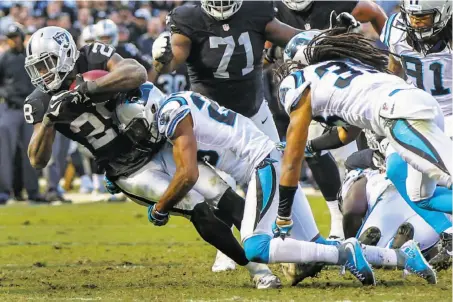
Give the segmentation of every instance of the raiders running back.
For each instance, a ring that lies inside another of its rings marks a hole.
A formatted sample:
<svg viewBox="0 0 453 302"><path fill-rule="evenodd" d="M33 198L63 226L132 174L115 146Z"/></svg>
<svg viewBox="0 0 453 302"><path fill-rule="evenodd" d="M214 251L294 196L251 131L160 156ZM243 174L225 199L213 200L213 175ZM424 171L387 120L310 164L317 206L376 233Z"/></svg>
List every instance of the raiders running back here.
<svg viewBox="0 0 453 302"><path fill-rule="evenodd" d="M406 27L400 12L390 16L381 35L382 42L388 46L391 53L395 54L394 58L399 61L404 70L408 82L425 91L431 94L439 103L445 116L452 115L452 96L451 92L452 82L452 58L451 45L444 44L440 43L440 47L438 51L433 51L426 54L420 51L416 51L413 45L408 42L408 36Z"/></svg>
<svg viewBox="0 0 453 302"><path fill-rule="evenodd" d="M275 144L268 137L258 130L250 120L239 114L220 106L215 102L195 92L184 92L171 95L161 103L158 113L158 122L159 132L169 139L173 136L176 127L181 120L190 113L194 124L194 132L197 142L199 159L206 162L220 170L232 175L237 182L244 183L248 182L256 166L275 149Z"/></svg>
<svg viewBox="0 0 453 302"><path fill-rule="evenodd" d="M263 100L262 65L262 56L265 40L265 28L267 23L273 20L275 14L272 2L263 2L257 3L250 1L244 1L241 7L233 16L226 20L216 20L202 11L199 4L193 5L184 5L173 10L169 17L170 32L181 34L190 38L191 42L191 50L187 62L188 69L192 90L215 100L226 107L249 117L257 113Z"/></svg>
<svg viewBox="0 0 453 302"><path fill-rule="evenodd" d="M113 101L93 105L80 103L68 103L63 114L67 123L55 123L56 130L71 139L85 146L94 156L98 165L106 170L112 178L133 172L135 167L139 167L150 158L149 152L145 152L131 147L130 141L125 137L118 134L117 126L113 123L112 118L115 102ZM115 52L115 48L99 42L95 42L82 47L74 68L76 74L94 70L107 70L107 62ZM51 97L59 91L68 90L70 84L67 80L58 91L45 93L36 88L26 99L24 105L24 116L27 123L34 124L42 122L44 116L48 108ZM128 97L125 93L114 97ZM60 110L60 106L56 106L56 110ZM142 93L142 91L137 91L136 93Z"/></svg>

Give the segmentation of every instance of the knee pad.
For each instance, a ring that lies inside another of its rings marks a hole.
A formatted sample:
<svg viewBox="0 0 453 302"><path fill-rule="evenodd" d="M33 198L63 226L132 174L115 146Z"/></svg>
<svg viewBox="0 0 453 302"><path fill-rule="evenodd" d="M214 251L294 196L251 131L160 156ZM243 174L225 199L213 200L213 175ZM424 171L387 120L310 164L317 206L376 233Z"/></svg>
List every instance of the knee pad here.
<svg viewBox="0 0 453 302"><path fill-rule="evenodd" d="M253 235L255 236L250 237L244 241L243 246L247 259L252 262L263 263L269 263L269 255L271 236L263 234Z"/></svg>

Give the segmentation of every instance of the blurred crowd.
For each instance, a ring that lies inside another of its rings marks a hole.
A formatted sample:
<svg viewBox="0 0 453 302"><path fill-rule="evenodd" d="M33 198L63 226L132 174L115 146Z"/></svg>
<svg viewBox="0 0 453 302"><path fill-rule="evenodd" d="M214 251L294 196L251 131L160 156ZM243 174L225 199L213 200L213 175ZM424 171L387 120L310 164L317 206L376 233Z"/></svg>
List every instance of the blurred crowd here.
<svg viewBox="0 0 453 302"><path fill-rule="evenodd" d="M151 59L151 51L154 40L165 30L166 17L172 9L191 1L107 1L103 0L89 1L82 0L46 1L15 1L1 0L0 5L0 56L9 49L17 46L16 36L11 31L10 24L20 23L23 27L25 44L32 34L40 28L47 26L59 26L69 31L81 47L84 42L83 35L84 29L106 19L112 20L118 28L118 45L131 43L145 56ZM104 193L103 178L102 174L98 174L87 151L59 134L55 140L51 163L42 171L31 171L26 152L32 131L32 125L24 123L21 105L9 106L1 87L7 85L1 78L0 82L0 106L0 161L2 168L0 172L0 205L11 199L22 200L26 199L44 203L56 201L69 202L64 196L65 191L73 190L73 181L76 176L80 179L80 193ZM398 1L377 1L389 15L398 8ZM364 25L363 30L365 35L374 40L381 47L378 37L370 25ZM38 177L42 177L45 188L44 194L39 193L38 184ZM272 91L272 80L269 80L267 90ZM12 166L11 171L4 169L5 165ZM15 113L20 120L11 120ZM269 92L266 98L273 98L273 93ZM113 196L113 200L117 199L122 200L121 196Z"/></svg>

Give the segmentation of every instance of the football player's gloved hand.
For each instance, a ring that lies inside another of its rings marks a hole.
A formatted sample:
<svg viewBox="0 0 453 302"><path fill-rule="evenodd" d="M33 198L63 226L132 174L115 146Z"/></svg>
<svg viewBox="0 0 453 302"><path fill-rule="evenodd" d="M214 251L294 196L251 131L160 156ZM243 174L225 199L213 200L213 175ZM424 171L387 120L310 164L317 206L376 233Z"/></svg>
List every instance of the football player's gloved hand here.
<svg viewBox="0 0 453 302"><path fill-rule="evenodd" d="M275 62L277 58L277 46L275 45L273 45L269 48L265 49L265 56L264 58L267 63L271 64Z"/></svg>
<svg viewBox="0 0 453 302"><path fill-rule="evenodd" d="M156 210L156 207L157 203L152 206L149 206L148 209L148 220L156 226L162 226L166 224L169 220L169 213L160 213L160 212Z"/></svg>
<svg viewBox="0 0 453 302"><path fill-rule="evenodd" d="M153 59L164 65L168 64L171 60L172 60L173 56L171 45L171 37L169 33L162 33L154 42L152 48L152 53Z"/></svg>
<svg viewBox="0 0 453 302"><path fill-rule="evenodd" d="M293 222L291 218L289 217L282 217L278 215L277 216L276 220L274 223L272 228L273 230L274 238L280 237L285 240L285 237L290 236L291 231L293 226Z"/></svg>
<svg viewBox="0 0 453 302"><path fill-rule="evenodd" d="M90 100L90 98L88 95L88 84L89 82L84 81L83 77L81 74L77 74L76 77L76 85L74 89L75 90L70 91L72 98L73 96L72 102L75 103L84 103Z"/></svg>
<svg viewBox="0 0 453 302"><path fill-rule="evenodd" d="M334 11L332 11L330 17L330 29L337 27L342 27L351 28L353 29L359 27L361 24L350 14L346 12L340 13L339 15Z"/></svg>
<svg viewBox="0 0 453 302"><path fill-rule="evenodd" d="M120 188L113 182L108 179L106 175L104 175L104 178L105 186L108 192L113 195L121 192Z"/></svg>

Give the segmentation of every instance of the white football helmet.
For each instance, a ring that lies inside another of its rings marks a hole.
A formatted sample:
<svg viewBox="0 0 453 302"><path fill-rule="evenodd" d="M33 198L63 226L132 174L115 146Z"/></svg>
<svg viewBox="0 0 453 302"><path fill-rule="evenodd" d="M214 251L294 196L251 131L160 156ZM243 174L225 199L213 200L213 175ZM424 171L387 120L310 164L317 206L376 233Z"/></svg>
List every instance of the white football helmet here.
<svg viewBox="0 0 453 302"><path fill-rule="evenodd" d="M118 45L119 37L119 33L117 25L111 20L109 19L105 19L96 23L96 31L97 39L103 42L104 43L109 44L115 47Z"/></svg>
<svg viewBox="0 0 453 302"><path fill-rule="evenodd" d="M135 144L141 145L144 143L158 143L162 138L158 130L157 119L157 115L161 102L166 96L156 87L151 82L146 82L140 86L140 95L129 98L117 104L115 111L115 119L120 133L125 135Z"/></svg>
<svg viewBox="0 0 453 302"><path fill-rule="evenodd" d="M225 20L229 18L237 12L242 7L243 0L229 0L217 1L201 0L201 6L204 11L211 16L217 20Z"/></svg>
<svg viewBox="0 0 453 302"><path fill-rule="evenodd" d="M307 9L311 4L314 0L282 0L283 3L290 9L296 11L303 11Z"/></svg>
<svg viewBox="0 0 453 302"><path fill-rule="evenodd" d="M61 27L50 26L37 30L31 37L26 47L26 51L25 68L30 78L33 85L45 93L59 89L62 83L69 73L72 71L79 56L79 52L75 43L70 33Z"/></svg>
<svg viewBox="0 0 453 302"><path fill-rule="evenodd" d="M295 61L305 66L309 65L306 55L305 51L307 47L313 38L323 33L318 30L309 30L300 33L296 35L290 40L285 48L284 53L284 61L289 61L287 60Z"/></svg>
<svg viewBox="0 0 453 302"><path fill-rule="evenodd" d="M80 39L81 46L91 43L97 40L96 27L95 25L88 25L83 29L81 34Z"/></svg>
<svg viewBox="0 0 453 302"><path fill-rule="evenodd" d="M452 0L403 0L401 6L401 13L410 38L416 41L422 41L428 39L441 31L446 26L452 15ZM424 15L432 15L432 25L423 27L415 27L411 24L410 17L413 16L421 16Z"/></svg>

